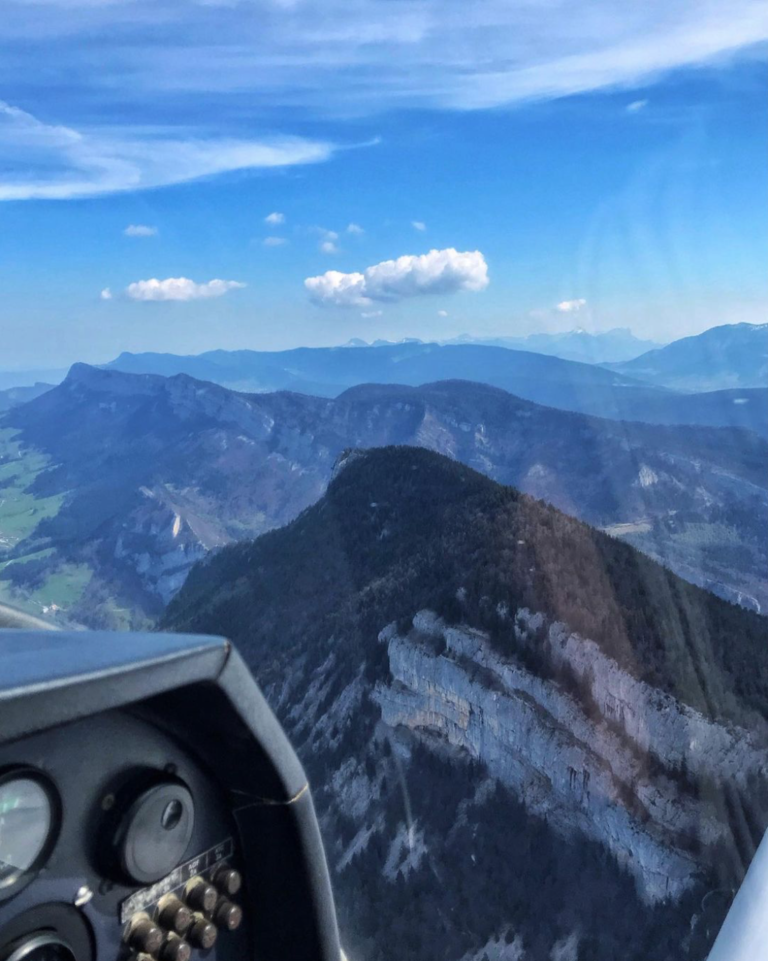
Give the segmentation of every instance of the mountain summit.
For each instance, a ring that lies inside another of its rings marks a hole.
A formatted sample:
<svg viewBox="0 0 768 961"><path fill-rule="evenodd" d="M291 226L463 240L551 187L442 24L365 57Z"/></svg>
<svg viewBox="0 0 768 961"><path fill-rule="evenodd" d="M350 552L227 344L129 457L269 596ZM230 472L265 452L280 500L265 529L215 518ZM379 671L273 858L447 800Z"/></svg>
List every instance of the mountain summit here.
<svg viewBox="0 0 768 961"><path fill-rule="evenodd" d="M658 386L695 391L711 391L730 388L761 388L768 384L768 324L757 325L742 323L711 328L700 334L678 340L661 349L649 351L634 359L621 363L609 365L614 370Z"/></svg>
<svg viewBox="0 0 768 961"><path fill-rule="evenodd" d="M295 741L316 785L348 950L362 961L392 957L436 961L449 957L503 957L500 946L536 961L571 956L595 961L702 958L724 900L714 894L740 877L765 824L768 690L763 620L692 586L626 545L438 454L408 447L346 453L325 496L289 526L227 549L195 568L167 612L165 627L223 634L235 638Z"/></svg>

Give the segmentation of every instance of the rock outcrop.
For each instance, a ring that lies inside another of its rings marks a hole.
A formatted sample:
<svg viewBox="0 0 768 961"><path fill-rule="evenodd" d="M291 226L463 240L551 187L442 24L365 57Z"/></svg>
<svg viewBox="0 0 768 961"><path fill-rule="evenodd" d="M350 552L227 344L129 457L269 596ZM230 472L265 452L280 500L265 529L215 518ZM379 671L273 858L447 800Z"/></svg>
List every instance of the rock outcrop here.
<svg viewBox="0 0 768 961"><path fill-rule="evenodd" d="M514 791L529 809L563 832L578 831L604 845L635 879L642 896L651 902L681 895L693 882L701 869L699 850L716 845L727 831L714 806L686 786L688 776L727 778L739 785L768 768L768 753L756 744L756 734L718 724L632 676L604 654L596 644L573 633L560 623L547 624L543 615L523 610L516 613L516 633L546 629L550 656L583 684L584 697L575 697L556 682L535 676L518 662L500 655L481 631L447 626L427 610L415 615L411 632L403 637L392 624L381 632L380 641L387 645L391 681L378 686L375 694L385 725L437 738L482 763L492 777Z"/></svg>

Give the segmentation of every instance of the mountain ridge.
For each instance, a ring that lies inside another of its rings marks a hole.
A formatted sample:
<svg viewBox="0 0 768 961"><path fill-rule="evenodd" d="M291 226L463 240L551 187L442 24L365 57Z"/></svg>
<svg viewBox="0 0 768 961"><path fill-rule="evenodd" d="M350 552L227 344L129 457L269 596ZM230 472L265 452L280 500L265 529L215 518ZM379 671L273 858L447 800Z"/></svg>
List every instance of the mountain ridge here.
<svg viewBox="0 0 768 961"><path fill-rule="evenodd" d="M532 961L549 961L557 945L574 939L573 955L595 961L702 958L714 920L701 924L701 900L744 872L765 818L767 675L763 665L764 621L686 583L624 544L432 451L391 447L348 452L322 500L284 528L228 548L196 567L168 610L163 626L177 630L220 630L235 639L295 742L315 788L342 908L344 941L358 959L377 961L395 949L398 957L423 961L481 953L485 944L513 944ZM604 888L593 873L593 844L602 849ZM417 917L429 918L423 941L408 942Z"/></svg>
<svg viewBox="0 0 768 961"><path fill-rule="evenodd" d="M763 552L757 531L767 512L768 443L751 433L725 429L627 424L544 407L482 384L455 380L416 388L394 385L357 386L332 400L289 392L246 395L183 375L134 375L76 364L64 384L4 416L6 454L0 453L0 483L6 482L0 516L0 538L6 529L14 537L6 546L0 580L11 592L8 603L19 603L19 590L48 606L63 602L47 596L48 586L59 564L75 565L80 580L94 574L74 607L96 625L110 625L111 596L124 597L115 606L135 610L137 627L157 614L183 581L192 563L208 551L287 522L322 496L338 454L346 448L405 443L437 450L632 541L690 577L760 609L768 604L758 569Z"/></svg>
<svg viewBox="0 0 768 961"><path fill-rule="evenodd" d="M762 388L768 381L768 324L757 325L742 323L733 325L723 325L709 329L700 334L678 340L659 349L650 351L625 362L605 365L610 369L637 377L656 386L687 390L709 390L748 387Z"/></svg>

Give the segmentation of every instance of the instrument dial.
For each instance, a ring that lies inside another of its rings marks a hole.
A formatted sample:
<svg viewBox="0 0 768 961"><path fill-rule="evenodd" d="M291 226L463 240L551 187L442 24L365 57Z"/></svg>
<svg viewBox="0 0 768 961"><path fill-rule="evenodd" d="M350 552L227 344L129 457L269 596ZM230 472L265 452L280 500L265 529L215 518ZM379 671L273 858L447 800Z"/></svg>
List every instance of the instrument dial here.
<svg viewBox="0 0 768 961"><path fill-rule="evenodd" d="M37 775L26 772L12 772L0 778L0 897L20 880L41 865L49 850L57 828L57 821L52 792Z"/></svg>

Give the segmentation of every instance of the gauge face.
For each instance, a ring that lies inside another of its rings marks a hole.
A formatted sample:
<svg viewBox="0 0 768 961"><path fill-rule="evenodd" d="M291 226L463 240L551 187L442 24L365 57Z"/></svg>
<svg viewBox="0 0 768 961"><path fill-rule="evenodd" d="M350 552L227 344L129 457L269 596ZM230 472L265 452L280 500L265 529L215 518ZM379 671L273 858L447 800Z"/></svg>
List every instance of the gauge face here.
<svg viewBox="0 0 768 961"><path fill-rule="evenodd" d="M30 776L11 776L0 782L0 891L12 885L25 874L35 868L48 846L54 830L54 811L50 793L41 782Z"/></svg>

